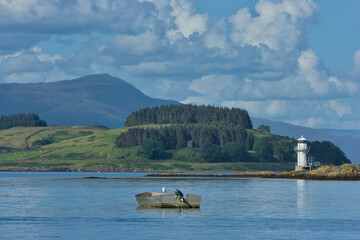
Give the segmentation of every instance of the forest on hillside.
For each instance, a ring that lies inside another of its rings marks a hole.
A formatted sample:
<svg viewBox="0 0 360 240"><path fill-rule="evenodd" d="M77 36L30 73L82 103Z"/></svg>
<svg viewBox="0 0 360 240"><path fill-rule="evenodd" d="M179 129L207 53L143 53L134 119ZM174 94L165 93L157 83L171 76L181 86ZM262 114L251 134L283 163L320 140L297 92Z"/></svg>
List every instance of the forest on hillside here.
<svg viewBox="0 0 360 240"><path fill-rule="evenodd" d="M189 145L192 147L202 147L206 145L218 145L222 146L230 142L236 142L244 145L246 141L247 133L244 127L231 124L214 124L210 125L192 124L177 124L179 125L166 126L158 128L131 128L116 138L116 145L119 147L126 147L142 145L145 140L150 139L158 141L162 143L166 149L176 149L185 147Z"/></svg>
<svg viewBox="0 0 360 240"><path fill-rule="evenodd" d="M347 163L351 163L351 162L346 156L344 152L338 147L334 144L328 141L315 141L309 143L310 147L310 149L309 156L313 156L316 160L321 162L321 164L327 163L325 164L340 165Z"/></svg>
<svg viewBox="0 0 360 240"><path fill-rule="evenodd" d="M26 114L24 113L18 113L20 114L15 114L7 116L3 115L0 118L0 130L10 129L9 128L22 126L23 127L32 127L43 126L47 126L47 125L46 121L40 119L40 118L37 114L33 113Z"/></svg>
<svg viewBox="0 0 360 240"><path fill-rule="evenodd" d="M149 159L160 159L166 157L166 150L181 149L187 147L200 149L202 157L208 162L296 162L296 154L293 147L297 144L296 139L274 137L270 132L270 126L261 126L256 130L252 130L252 124L249 116L246 110L238 109L231 109L222 107L187 105L171 105L149 108L144 108L133 113L126 119L126 126L131 127L127 131L120 134L116 139L115 143L118 148L138 146L142 146L142 151L144 156ZM315 142L310 143L312 151L309 155L314 157L323 164L330 164L339 165L350 162L341 149L329 142ZM172 125L163 125L156 127L135 126L150 124L168 124ZM257 137L252 134L256 133Z"/></svg>
<svg viewBox="0 0 360 240"><path fill-rule="evenodd" d="M191 124L208 124L220 122L240 126L246 129L252 129L252 123L247 111L242 109L234 108L228 109L230 108L223 107L187 105L162 105L164 106L149 108L145 108L134 112L126 118L125 127L150 124L165 124L169 123L176 124L182 124L186 123Z"/></svg>

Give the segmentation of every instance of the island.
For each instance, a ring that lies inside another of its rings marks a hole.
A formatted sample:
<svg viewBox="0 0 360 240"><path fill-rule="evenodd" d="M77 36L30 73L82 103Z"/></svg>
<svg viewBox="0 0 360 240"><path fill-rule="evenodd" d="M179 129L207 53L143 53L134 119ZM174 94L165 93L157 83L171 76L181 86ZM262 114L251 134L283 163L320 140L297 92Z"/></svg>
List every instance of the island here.
<svg viewBox="0 0 360 240"><path fill-rule="evenodd" d="M269 126L260 126L254 130L250 117L245 109L208 106L180 105L166 105L157 107L145 108L136 111L127 117L124 128L110 129L102 125L62 126L49 125L35 114L6 116L1 116L0 145L0 171L38 171L127 172L181 172L194 173L223 172L235 174L239 173L258 172L289 172L295 169L296 157L294 147L297 143L297 139L272 134ZM328 141L314 141L308 143L311 150L309 154L323 165L332 165L337 166L351 163L342 150L334 144Z"/></svg>

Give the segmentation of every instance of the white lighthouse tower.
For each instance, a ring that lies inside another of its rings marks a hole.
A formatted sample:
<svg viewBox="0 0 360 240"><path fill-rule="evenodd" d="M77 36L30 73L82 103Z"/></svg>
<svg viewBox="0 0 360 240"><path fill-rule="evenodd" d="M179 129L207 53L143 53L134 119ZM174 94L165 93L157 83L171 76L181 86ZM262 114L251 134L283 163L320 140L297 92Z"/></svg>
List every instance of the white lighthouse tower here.
<svg viewBox="0 0 360 240"><path fill-rule="evenodd" d="M310 151L310 146L307 145L307 139L304 138L302 134L301 136L298 140L297 138L298 143L295 147L294 149L297 153L297 164L295 169L296 171L300 171L308 169L310 169L310 167L308 163L307 153Z"/></svg>
<svg viewBox="0 0 360 240"><path fill-rule="evenodd" d="M311 170L316 168L320 166L320 162L315 162L313 157L307 157L307 154L310 150L310 146L308 146L307 141L308 140L304 138L302 134L301 136L298 140L297 138L298 143L294 148L294 149L297 153L297 164L295 170L296 171Z"/></svg>

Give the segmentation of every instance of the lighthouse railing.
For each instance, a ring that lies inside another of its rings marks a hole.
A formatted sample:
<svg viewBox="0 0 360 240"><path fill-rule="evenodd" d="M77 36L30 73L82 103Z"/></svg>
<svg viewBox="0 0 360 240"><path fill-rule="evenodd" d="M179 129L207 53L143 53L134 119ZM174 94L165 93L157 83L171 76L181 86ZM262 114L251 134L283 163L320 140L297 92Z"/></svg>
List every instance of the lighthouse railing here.
<svg viewBox="0 0 360 240"><path fill-rule="evenodd" d="M314 161L314 157L308 157L307 160L307 166L318 167L320 166L320 162L316 161Z"/></svg>

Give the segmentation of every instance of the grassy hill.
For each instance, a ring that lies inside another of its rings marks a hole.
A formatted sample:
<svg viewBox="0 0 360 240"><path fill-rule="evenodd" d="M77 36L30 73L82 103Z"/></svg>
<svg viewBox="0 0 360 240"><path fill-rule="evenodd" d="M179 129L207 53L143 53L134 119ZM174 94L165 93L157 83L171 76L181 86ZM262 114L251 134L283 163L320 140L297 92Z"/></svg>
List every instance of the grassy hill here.
<svg viewBox="0 0 360 240"><path fill-rule="evenodd" d="M117 148L115 145L115 140L118 135L129 128L111 129L107 129L100 126L79 126L75 127L55 126L48 126L46 127L18 127L0 131L0 170L5 171L98 171L180 171L217 172L271 170L272 171L284 171L293 170L295 163L263 162L252 162L255 152L249 152L249 162L240 162L208 163L203 159L199 148L185 148L167 151L169 157L161 160L150 160L143 157L139 146L124 148ZM274 144L283 141L290 141L290 139L283 137L274 135L261 131L248 129L247 131L252 132L255 138L265 138ZM165 125L146 125L145 128L158 128Z"/></svg>

